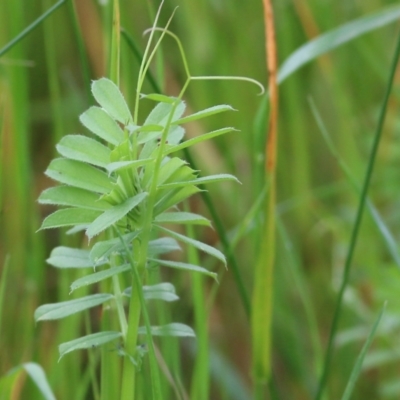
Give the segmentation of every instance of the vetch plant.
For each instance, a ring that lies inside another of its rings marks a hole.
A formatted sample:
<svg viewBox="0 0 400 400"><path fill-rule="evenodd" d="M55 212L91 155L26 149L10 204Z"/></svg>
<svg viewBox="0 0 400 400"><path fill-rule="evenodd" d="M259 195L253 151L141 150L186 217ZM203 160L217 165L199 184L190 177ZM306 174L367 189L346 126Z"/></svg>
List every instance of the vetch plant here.
<svg viewBox="0 0 400 400"><path fill-rule="evenodd" d="M195 144L234 131L229 127L216 130L182 142L185 132L183 124L234 109L227 105L218 105L184 117L185 104L182 98L190 81L208 77L191 77L179 39L168 30L153 27L140 70L133 116L118 86L106 77L93 82L91 89L98 106L93 106L80 116L81 123L94 134L95 138L78 135L68 135L62 138L56 147L61 157L53 160L46 171L47 176L62 184L44 191L39 198L39 203L56 205L62 207L44 219L41 229L70 227L69 234L84 230L91 246L88 250L62 246L54 249L46 262L57 268L85 268L89 273L71 283L70 292L108 280L111 290L57 303L42 305L35 312L35 321L60 319L100 305L106 305L115 310L120 330L104 330L77 338L59 345L60 358L72 351L100 346L119 339L118 354L124 356L122 377L121 398L133 398L135 391L135 374L146 351L139 343L138 336L145 335L148 350L154 399L160 398L161 393L156 359L152 336L196 336L191 328L179 322L158 326L151 325L146 305L147 300L175 301L177 297L173 283L165 282L152 285L147 284L149 272L154 268L165 267L202 274L218 279L216 274L199 265L164 259L164 255L180 248L180 242L213 256L226 265L224 255L217 249L190 237L167 228L163 224L203 225L210 226L210 221L203 216L181 210L180 204L194 194L200 191L199 185L224 181L238 181L233 175L223 174L201 177L179 155L179 151ZM178 42L188 79L178 97L170 97L156 93L143 95L141 89L150 63L158 46L165 34L169 34ZM156 102L155 106L141 124L138 119L140 103L144 101ZM163 33L150 54L150 46L156 29ZM103 233L96 244L93 239Z"/></svg>

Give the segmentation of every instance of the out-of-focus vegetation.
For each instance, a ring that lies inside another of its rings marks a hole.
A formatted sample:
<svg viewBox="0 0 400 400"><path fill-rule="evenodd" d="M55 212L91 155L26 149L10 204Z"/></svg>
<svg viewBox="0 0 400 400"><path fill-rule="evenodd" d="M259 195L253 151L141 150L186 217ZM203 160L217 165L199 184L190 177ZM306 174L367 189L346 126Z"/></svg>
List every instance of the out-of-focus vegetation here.
<svg viewBox="0 0 400 400"><path fill-rule="evenodd" d="M381 27L343 44L289 75L280 85L275 265L273 286L272 373L265 399L314 399L324 364L325 353L362 186L381 109L400 25L388 22ZM0 191L0 378L22 363L34 361L42 366L57 399L91 399L93 391L86 352L70 353L58 363L57 345L85 330L85 322L74 316L58 322L34 324L33 313L38 305L68 299L70 282L80 274L54 270L44 262L55 245L86 246L86 240L47 231L36 232L43 218L54 209L37 205L36 199L43 189L55 184L42 174L55 154L55 145L64 134L87 133L77 117L95 102L90 93L90 81L108 75L112 1L68 1L0 58ZM207 188L229 240L240 276L235 278L230 265L227 272L206 257L201 264L220 274L219 286L205 280L202 295L193 296L193 276L178 274L170 276L182 299L167 311L188 325L196 326L196 303L202 296L207 307L202 322L209 339L209 393L195 387L207 379L192 373L196 358L196 340L157 340L175 385L164 377L165 399L185 398L198 399L250 399L252 392L251 328L238 287L238 279L251 298L256 260L264 244L262 237L265 192L264 167L268 112L255 87L236 81L192 82L185 99L191 111L226 102L239 112L220 115L187 127L189 137L227 125L241 130L192 149L191 155L202 175L227 171L237 176L243 185L223 184ZM337 399L343 395L355 362L386 300L387 304L355 385L351 399L399 399L400 262L399 247L400 227L398 213L400 187L399 148L399 77L397 73L388 107L381 141L345 294L327 382L326 399ZM263 11L262 1L192 0L167 0L162 10L160 27L179 5L170 29L181 38L193 75L246 75L267 84ZM391 0L305 1L275 1L274 5L277 47L280 64L305 43L352 20L381 12L397 4ZM0 1L0 49L55 3L49 0L35 1ZM166 38L152 72L165 95L177 95L186 76L175 43ZM141 55L147 40L141 34L151 26L159 3L142 1L121 2L121 23ZM132 108L140 62L123 36L121 40L121 88ZM23 373L16 378L10 399L43 398ZM218 247L220 239L216 231L195 231L199 239ZM209 212L200 196L191 200L191 209ZM94 325L101 323L101 310L89 314ZM94 349L91 362L98 362L99 353ZM142 379L143 387L152 384ZM153 91L149 81L146 91Z"/></svg>

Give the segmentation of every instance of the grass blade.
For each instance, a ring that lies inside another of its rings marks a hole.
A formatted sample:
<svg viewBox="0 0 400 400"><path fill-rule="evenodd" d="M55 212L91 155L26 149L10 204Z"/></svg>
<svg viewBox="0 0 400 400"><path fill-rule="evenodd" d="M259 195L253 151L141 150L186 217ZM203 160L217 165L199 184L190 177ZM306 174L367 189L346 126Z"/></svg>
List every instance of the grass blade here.
<svg viewBox="0 0 400 400"><path fill-rule="evenodd" d="M392 7L371 15L365 16L343 25L338 28L328 32L307 43L294 52L282 65L278 74L278 82L281 83L302 66L311 61L319 56L328 52L364 34L389 24L396 21L400 18L400 6Z"/></svg>
<svg viewBox="0 0 400 400"><path fill-rule="evenodd" d="M367 199L367 195L371 179L377 153L381 137L389 99L400 54L400 34L395 51L387 85L382 105L376 130L372 148L360 197L359 204L350 241L347 257L345 263L341 285L338 295L327 347L322 375L321 375L316 396L316 400L320 400L323 394L328 376L333 352L333 345L339 321L345 289L348 283L353 256L357 241L363 213Z"/></svg>
<svg viewBox="0 0 400 400"><path fill-rule="evenodd" d="M41 366L36 363L30 362L25 364L24 362L23 367L28 374L31 378L43 396L45 400L56 400L56 398L52 391L50 386L48 382L44 371Z"/></svg>
<svg viewBox="0 0 400 400"><path fill-rule="evenodd" d="M349 380L347 384L343 395L341 400L350 400L356 382L361 372L363 362L366 355L375 335L376 330L378 326L383 315L384 311L386 307L386 304L384 304L372 328L362 349L360 353L352 370Z"/></svg>

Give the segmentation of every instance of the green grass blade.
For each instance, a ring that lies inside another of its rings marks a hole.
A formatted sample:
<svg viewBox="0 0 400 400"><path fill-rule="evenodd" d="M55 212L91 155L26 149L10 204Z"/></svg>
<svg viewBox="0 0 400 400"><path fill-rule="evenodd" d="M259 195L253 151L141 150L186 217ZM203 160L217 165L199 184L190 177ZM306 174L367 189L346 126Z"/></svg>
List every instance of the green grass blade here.
<svg viewBox="0 0 400 400"><path fill-rule="evenodd" d="M343 395L341 400L350 400L357 380L361 372L362 367L364 359L372 342L376 332L378 326L383 315L384 311L386 307L386 304L384 304L374 324L360 353L352 370L349 380L347 384Z"/></svg>
<svg viewBox="0 0 400 400"><path fill-rule="evenodd" d="M394 22L400 18L400 7L396 6L384 10L374 14L363 17L343 25L338 28L328 32L307 43L294 52L282 65L278 74L278 82L281 83L302 66L321 55L326 53L364 34Z"/></svg>
<svg viewBox="0 0 400 400"><path fill-rule="evenodd" d="M273 310L272 302L273 298L273 269L275 257L275 238L276 234L275 229L275 186L272 180L276 178L271 174L269 178L269 182L270 188L265 203L264 229L261 240L260 250L257 258L254 276L254 286L252 300L252 315L251 313L252 339L253 369L253 377L255 384L255 399L262 399L263 386L269 381L271 369L272 314Z"/></svg>
<svg viewBox="0 0 400 400"><path fill-rule="evenodd" d="M69 0L60 0L47 11L44 13L26 28L22 31L13 39L2 48L0 50L0 57L2 56L26 36L30 33L48 17L55 11L65 3Z"/></svg>
<svg viewBox="0 0 400 400"><path fill-rule="evenodd" d="M4 262L2 271L1 275L0 286L0 327L2 327L2 321L3 311L5 296L5 290L6 286L7 278L10 262L10 257L7 255ZM0 340L2 331L0 328ZM0 343L2 343L1 339Z"/></svg>
<svg viewBox="0 0 400 400"><path fill-rule="evenodd" d="M52 391L52 390L48 382L44 371L41 366L36 363L30 362L25 364L24 362L23 367L30 377L43 396L45 400L56 400L56 398Z"/></svg>
<svg viewBox="0 0 400 400"><path fill-rule="evenodd" d="M343 275L338 295L331 328L328 343L324 364L323 371L321 375L316 396L316 400L321 400L329 374L331 361L333 354L334 340L338 326L342 305L345 290L348 283L353 256L357 241L363 213L367 199L367 195L369 187L381 137L389 99L400 54L400 36L399 36L391 67L385 94L380 112L377 126L365 177L361 193L355 221L350 241L348 252L345 263Z"/></svg>
<svg viewBox="0 0 400 400"><path fill-rule="evenodd" d="M383 220L379 212L370 199L367 199L366 205L369 212L378 229L378 231L381 235L389 253L399 268L400 268L400 256L397 244L391 232ZM310 104L312 112L314 116L325 141L332 154L337 160L342 170L346 175L347 178L357 192L360 194L361 190L354 177L350 169L338 152L323 122L314 102L310 98Z"/></svg>

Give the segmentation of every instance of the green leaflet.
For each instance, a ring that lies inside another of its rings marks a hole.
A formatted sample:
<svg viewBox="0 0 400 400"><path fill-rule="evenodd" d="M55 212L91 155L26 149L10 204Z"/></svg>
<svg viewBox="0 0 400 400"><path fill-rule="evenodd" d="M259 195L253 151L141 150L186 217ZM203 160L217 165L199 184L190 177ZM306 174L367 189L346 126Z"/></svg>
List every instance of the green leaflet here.
<svg viewBox="0 0 400 400"><path fill-rule="evenodd" d="M92 248L89 255L91 261L95 266L100 265L108 261L110 255L118 253L122 251L124 247L119 238L115 238L108 240L97 242ZM123 236L123 240L127 243L128 248L130 247L130 243L140 234L140 231L135 231L127 234Z"/></svg>
<svg viewBox="0 0 400 400"><path fill-rule="evenodd" d="M65 206L84 208L103 211L110 208L110 204L103 200L99 199L99 195L93 192L75 187L71 186L57 186L44 190L41 194L38 200L40 204L49 204Z"/></svg>
<svg viewBox="0 0 400 400"><path fill-rule="evenodd" d="M174 189L169 191L158 200L155 207L154 215L158 215L163 212L175 206L184 200L197 193L201 191L197 186L191 185L189 186L185 186L181 188Z"/></svg>
<svg viewBox="0 0 400 400"><path fill-rule="evenodd" d="M74 314L79 312L96 306L101 304L115 297L111 294L95 294L73 300L43 305L37 308L34 314L35 321L49 320L60 319Z"/></svg>
<svg viewBox="0 0 400 400"><path fill-rule="evenodd" d="M162 266L165 266L173 268L185 270L191 272L199 272L206 275L211 277L217 281L217 274L209 271L206 269L202 267L195 265L192 264L175 261L170 261L159 259L155 259L149 258L148 260L152 262L154 262Z"/></svg>
<svg viewBox="0 0 400 400"><path fill-rule="evenodd" d="M91 210L78 208L68 208L64 209L58 210L46 217L41 225L40 230L44 229L57 228L69 226L80 225L87 225L93 222L101 213L100 211Z"/></svg>
<svg viewBox="0 0 400 400"><path fill-rule="evenodd" d="M157 188L162 189L166 189L178 187L192 184L193 185L202 185L206 184L219 182L224 181L234 181L238 183L240 183L240 181L234 176L230 174L215 174L217 175L212 175L195 179L193 180L179 182L173 182L161 185Z"/></svg>
<svg viewBox="0 0 400 400"><path fill-rule="evenodd" d="M57 151L63 156L67 158L88 163L103 168L110 162L110 149L96 140L80 135L67 135L60 140L59 144L56 145Z"/></svg>
<svg viewBox="0 0 400 400"><path fill-rule="evenodd" d="M158 284L149 286L143 286L143 292L145 300L162 300L168 302L175 301L179 299L179 298L176 294L175 288L173 284L166 282ZM124 290L124 295L130 296L132 288L130 287Z"/></svg>
<svg viewBox="0 0 400 400"><path fill-rule="evenodd" d="M151 334L154 336L164 336L185 337L194 337L196 336L192 328L184 324L178 323L171 323L166 325L158 326L151 326ZM139 327L139 334L145 335L146 331L145 327Z"/></svg>
<svg viewBox="0 0 400 400"><path fill-rule="evenodd" d="M197 136L182 143L171 146L167 146L165 151L164 154L167 155L189 147L198 143L214 138L233 131L237 131L236 129L229 127L228 128L224 128L213 131L199 136Z"/></svg>
<svg viewBox="0 0 400 400"><path fill-rule="evenodd" d="M86 268L93 267L93 264L89 257L89 250L78 249L62 246L53 249L49 258L45 261L49 264L57 268Z"/></svg>
<svg viewBox="0 0 400 400"><path fill-rule="evenodd" d="M113 162L109 164L105 167L109 173L110 173L128 168L137 168L148 164L155 161L151 158L146 158L148 159L143 159L128 161L123 161Z"/></svg>
<svg viewBox="0 0 400 400"><path fill-rule="evenodd" d="M151 94L145 94L141 95L141 99L146 99L153 100L153 101L166 103L173 104L176 100L176 98L172 97L157 93L153 93Z"/></svg>
<svg viewBox="0 0 400 400"><path fill-rule="evenodd" d="M192 114L188 116L182 118L174 122L176 124L182 124L205 118L212 115L223 112L230 111L236 111L234 108L228 105L217 105L211 107Z"/></svg>
<svg viewBox="0 0 400 400"><path fill-rule="evenodd" d="M70 294L77 289L82 287L96 283L109 278L113 276L130 270L131 268L130 264L126 264L124 265L110 268L102 271L96 272L78 279L73 282L70 287Z"/></svg>
<svg viewBox="0 0 400 400"><path fill-rule="evenodd" d="M46 171L46 175L55 180L62 183L102 194L109 192L113 187L113 183L105 173L96 168L84 163L78 161L60 158L52 161Z"/></svg>
<svg viewBox="0 0 400 400"><path fill-rule="evenodd" d="M59 353L60 355L59 360L65 355L70 352L81 349L86 349L100 346L115 340L121 337L123 335L119 332L111 331L105 331L84 336L74 340L68 342L62 343L59 347Z"/></svg>
<svg viewBox="0 0 400 400"><path fill-rule="evenodd" d="M155 106L146 119L143 125L160 125L165 126L169 117L169 115L173 108L173 104L164 103L160 103ZM174 112L172 119L172 123L173 122L180 118L184 112L186 107L185 103L182 101L180 101Z"/></svg>
<svg viewBox="0 0 400 400"><path fill-rule="evenodd" d="M157 228L175 238L178 240L195 247L196 248L204 252L217 258L218 259L226 265L226 261L225 257L220 251L213 247L201 242L170 230L163 227L157 225Z"/></svg>
<svg viewBox="0 0 400 400"><path fill-rule="evenodd" d="M158 223L166 223L189 224L193 224L200 225L211 226L210 221L206 218L200 215L188 212L167 212L157 215L154 222Z"/></svg>
<svg viewBox="0 0 400 400"><path fill-rule="evenodd" d="M125 125L132 121L132 117L128 107L122 94L117 86L110 80L106 78L102 78L98 80L93 81L91 89L94 96L96 100L107 113L113 118L121 123Z"/></svg>
<svg viewBox="0 0 400 400"><path fill-rule="evenodd" d="M146 198L148 194L145 192L137 195L127 200L123 203L118 205L111 208L106 211L93 221L91 225L87 228L86 234L89 238L89 239L98 234L115 223L121 219L129 212Z"/></svg>
<svg viewBox="0 0 400 400"><path fill-rule="evenodd" d="M174 251L181 251L181 248L175 239L167 237L162 237L164 238L160 238L150 241L148 247L148 254L153 257L157 255L165 254Z"/></svg>
<svg viewBox="0 0 400 400"><path fill-rule="evenodd" d="M80 120L83 125L88 129L95 134L100 138L113 145L117 145L124 140L124 134L122 130L119 126L104 110L96 106L90 108L80 116Z"/></svg>

